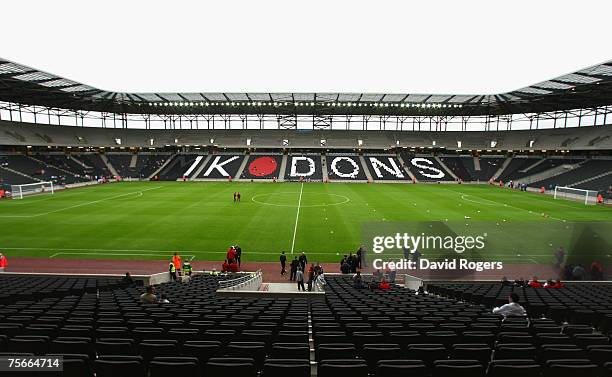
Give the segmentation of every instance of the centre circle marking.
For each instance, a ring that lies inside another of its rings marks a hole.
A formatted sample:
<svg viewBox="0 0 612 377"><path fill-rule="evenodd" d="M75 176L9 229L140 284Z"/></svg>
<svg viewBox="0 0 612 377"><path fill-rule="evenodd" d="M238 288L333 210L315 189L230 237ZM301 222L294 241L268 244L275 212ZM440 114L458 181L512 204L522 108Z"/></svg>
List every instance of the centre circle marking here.
<svg viewBox="0 0 612 377"><path fill-rule="evenodd" d="M265 205L281 207L289 207L298 208L297 204L285 204L271 203L263 201L256 199L259 197L265 196L280 195L298 195L300 192L280 192L278 193L267 193L255 195L250 199L255 203ZM302 197L309 195L324 195L336 197L344 199L343 201L335 203L325 204L300 205L301 208L318 207L323 207L341 205L350 202L349 198L343 195L328 193L302 193Z"/></svg>

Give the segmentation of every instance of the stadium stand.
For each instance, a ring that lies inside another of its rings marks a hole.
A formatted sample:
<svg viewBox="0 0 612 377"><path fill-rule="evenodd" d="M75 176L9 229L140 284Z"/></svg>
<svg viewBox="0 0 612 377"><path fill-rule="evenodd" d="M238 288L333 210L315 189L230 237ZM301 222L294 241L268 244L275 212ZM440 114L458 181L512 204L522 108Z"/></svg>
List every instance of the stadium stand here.
<svg viewBox="0 0 612 377"><path fill-rule="evenodd" d="M323 177L321 160L321 156L316 154L304 155L297 154L288 156L287 165L285 171L285 180L290 181L298 181L302 176L304 181L322 181Z"/></svg>
<svg viewBox="0 0 612 377"><path fill-rule="evenodd" d="M25 184L37 182L34 178L28 176L22 173L16 172L9 168L9 162L7 156L0 155L0 184L11 185Z"/></svg>
<svg viewBox="0 0 612 377"><path fill-rule="evenodd" d="M593 159L582 162L577 168L568 170L567 172L539 181L530 184L535 187L540 187L553 188L556 186L568 186L573 187L577 184L586 181L590 179L612 171L612 160L599 160ZM608 177L608 182L610 182L610 177Z"/></svg>
<svg viewBox="0 0 612 377"><path fill-rule="evenodd" d="M448 172L433 156L420 154L416 155L406 151L404 151L400 154L405 164L418 181L426 182L430 181L454 181L454 179Z"/></svg>
<svg viewBox="0 0 612 377"><path fill-rule="evenodd" d="M124 177L138 177L138 173L135 169L131 167L132 154L127 154L107 153L106 156L110 162L117 172L119 176Z"/></svg>
<svg viewBox="0 0 612 377"><path fill-rule="evenodd" d="M318 375L393 376L397 375L446 376L484 375L501 376L526 370L536 376L555 372L564 365L583 368L604 376L612 351L609 335L612 330L612 285L585 283L555 290L503 287L498 283L430 283L427 288L431 293L420 294L394 284L386 291L354 288L351 277L327 275L324 301L307 296L296 298L241 296L222 296L217 293L220 275L201 274L193 277L188 284L175 282L156 285L156 295L164 294L171 303L143 304L138 300L145 287L123 285L118 281L106 278L45 277L0 277L0 282L5 289L0 296L0 354L64 355L67 375L89 376L124 375L161 375L169 370L182 371L190 375L229 373L243 375L294 373L306 377L311 375L311 346ZM491 313L490 307L504 303L510 291L518 293L530 317L509 317L505 319Z"/></svg>
<svg viewBox="0 0 612 377"><path fill-rule="evenodd" d="M78 163L72 159L68 156L64 155L52 154L44 154L40 153L33 156L46 164L71 173L76 176L80 177L84 177L90 173L86 170L84 166Z"/></svg>
<svg viewBox="0 0 612 377"><path fill-rule="evenodd" d="M61 170L34 157L23 155L5 155L6 167L30 177L44 181L52 181L56 184L68 184L85 181L88 179L78 176L66 170Z"/></svg>
<svg viewBox="0 0 612 377"><path fill-rule="evenodd" d="M543 159L540 157L536 157L522 156L518 155L513 157L512 161L510 163L504 170L498 179L504 182L506 182L512 179L518 179L520 173L534 165L536 163Z"/></svg>
<svg viewBox="0 0 612 377"><path fill-rule="evenodd" d="M234 178L238 175L238 170L243 162L245 156L234 154L228 155L222 154L224 155L213 155L197 177L199 179L223 179Z"/></svg>
<svg viewBox="0 0 612 377"><path fill-rule="evenodd" d="M91 174L98 177L107 177L112 176L108 168L101 158L99 154L95 153L88 153L86 154L73 155L73 157L80 161L89 168L87 170L91 169Z"/></svg>
<svg viewBox="0 0 612 377"><path fill-rule="evenodd" d="M135 169L137 178L146 179L159 169L165 163L168 158L170 158L170 154L159 154L139 153L137 159Z"/></svg>
<svg viewBox="0 0 612 377"><path fill-rule="evenodd" d="M359 156L353 155L347 155L327 154L326 157L328 176L331 181L341 181L345 180L354 181L365 181L367 178L365 171L361 163Z"/></svg>
<svg viewBox="0 0 612 377"><path fill-rule="evenodd" d="M195 161L198 156L197 154L177 154L161 171L159 174L159 179L161 180L174 181L178 179L183 177L184 174Z"/></svg>
<svg viewBox="0 0 612 377"><path fill-rule="evenodd" d="M464 181L472 181L472 176L461 161L466 158L471 158L473 157L456 156L451 156L447 155L439 157L451 171L460 179Z"/></svg>
<svg viewBox="0 0 612 377"><path fill-rule="evenodd" d="M364 157L370 174L374 180L409 180L409 176L395 155L368 155Z"/></svg>
<svg viewBox="0 0 612 377"><path fill-rule="evenodd" d="M487 156L483 157L461 157L461 161L470 175L472 181L478 181L485 182L492 178L493 176L501 166L505 159L505 158ZM476 159L479 163L479 169L476 169Z"/></svg>
<svg viewBox="0 0 612 377"><path fill-rule="evenodd" d="M507 179L518 180L544 172L563 165L571 165L580 163L585 160L578 158L546 158L541 162L530 166L526 168L521 171L517 171L514 175L509 176Z"/></svg>
<svg viewBox="0 0 612 377"><path fill-rule="evenodd" d="M250 156L241 175L241 178L246 179L251 179L255 180L260 179L271 179L280 177L283 172L280 171L283 157L282 155L275 155L269 154L263 155L255 154Z"/></svg>

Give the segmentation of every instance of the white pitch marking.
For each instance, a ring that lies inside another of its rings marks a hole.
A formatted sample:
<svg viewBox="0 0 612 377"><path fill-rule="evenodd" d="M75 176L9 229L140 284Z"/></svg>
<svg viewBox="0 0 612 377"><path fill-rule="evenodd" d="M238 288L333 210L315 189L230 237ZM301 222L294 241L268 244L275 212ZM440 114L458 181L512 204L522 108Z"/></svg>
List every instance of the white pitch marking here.
<svg viewBox="0 0 612 377"><path fill-rule="evenodd" d="M110 197L88 202L78 204L59 209L32 215L10 215L0 216L1 217L15 217L28 218L37 217L59 212L70 209L89 205L94 204L105 201L119 198L130 195L137 194L139 197L143 195L143 192L158 189L164 186L157 186L143 190L127 193L117 195Z"/></svg>
<svg viewBox="0 0 612 377"><path fill-rule="evenodd" d="M295 239L296 237L297 227L299 219L299 215L300 211L303 188L304 184L302 183L301 185L297 208L296 217L294 228L292 243L291 248L291 254L295 253L294 252Z"/></svg>

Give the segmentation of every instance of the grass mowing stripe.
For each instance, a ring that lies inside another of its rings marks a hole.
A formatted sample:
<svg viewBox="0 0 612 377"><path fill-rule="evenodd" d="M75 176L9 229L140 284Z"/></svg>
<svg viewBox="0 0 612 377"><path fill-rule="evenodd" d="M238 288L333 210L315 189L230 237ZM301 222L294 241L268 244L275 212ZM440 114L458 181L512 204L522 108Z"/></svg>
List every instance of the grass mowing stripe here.
<svg viewBox="0 0 612 377"><path fill-rule="evenodd" d="M293 235L291 250L291 254L295 253L294 252L295 241L299 217L301 202L304 184L302 183L301 182L300 192L299 196L295 223Z"/></svg>

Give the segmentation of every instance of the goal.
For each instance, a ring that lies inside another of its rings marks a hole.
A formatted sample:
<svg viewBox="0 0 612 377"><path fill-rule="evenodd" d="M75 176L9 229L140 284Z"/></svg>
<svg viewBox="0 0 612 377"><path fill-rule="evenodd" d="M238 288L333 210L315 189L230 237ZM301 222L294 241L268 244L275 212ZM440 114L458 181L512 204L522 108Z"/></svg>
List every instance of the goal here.
<svg viewBox="0 0 612 377"><path fill-rule="evenodd" d="M593 190L579 189L570 187L560 186L556 186L554 192L554 199L565 199L578 201L582 202L586 205L595 205L597 202L597 196L598 192Z"/></svg>
<svg viewBox="0 0 612 377"><path fill-rule="evenodd" d="M39 182L35 183L26 184L18 185L11 185L11 193L13 199L23 199L24 196L38 194L54 194L54 187L52 182Z"/></svg>

